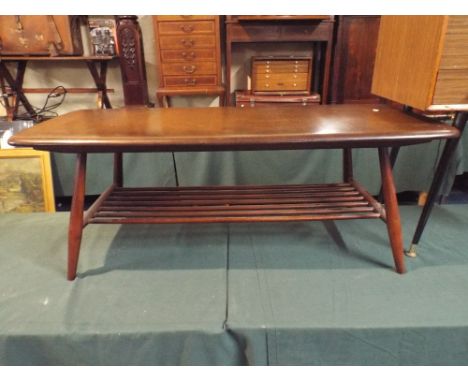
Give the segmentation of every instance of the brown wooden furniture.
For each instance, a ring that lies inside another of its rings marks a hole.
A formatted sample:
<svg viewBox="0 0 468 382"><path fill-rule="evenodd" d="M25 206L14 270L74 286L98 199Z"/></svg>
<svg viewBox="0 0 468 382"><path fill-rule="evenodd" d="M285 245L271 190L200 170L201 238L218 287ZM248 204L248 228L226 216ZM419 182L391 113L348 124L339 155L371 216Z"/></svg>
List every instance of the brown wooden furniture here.
<svg viewBox="0 0 468 382"><path fill-rule="evenodd" d="M312 83L312 92L321 94L322 103L328 103L329 80L332 48L334 20L333 16L226 16L226 82L227 102L229 106L232 101L231 77L232 55L232 45L243 43L273 42L277 43L300 42L307 43L313 53L314 62L313 67L314 77Z"/></svg>
<svg viewBox="0 0 468 382"><path fill-rule="evenodd" d="M97 92L101 101L102 107L107 108L111 108L106 81L108 62L116 57L108 56L38 56L0 56L0 79L3 85L3 81L9 86L9 90L16 96L17 102L11 106L13 118L16 118L19 105L20 102L26 110L31 116L35 116L35 111L25 95L25 90L23 86L24 77L28 61L34 61L49 62L53 63L74 61L75 62L85 62L97 88L93 89L80 88L78 89L66 89L70 92ZM14 76L7 67L7 63L11 63L16 64L16 73ZM2 85L2 91L5 89Z"/></svg>
<svg viewBox="0 0 468 382"><path fill-rule="evenodd" d="M468 110L468 16L382 16L379 33L377 52L372 85L372 92L381 97L422 110L437 111Z"/></svg>
<svg viewBox="0 0 468 382"><path fill-rule="evenodd" d="M468 118L468 16L382 16L380 26L372 90L374 94L415 109L432 112L456 112L452 125L463 132ZM443 181L446 168L452 157L458 143L456 139L447 142L441 157L410 247L407 255L416 256L416 246L419 242ZM392 158L396 160L397 148L392 153Z"/></svg>
<svg viewBox="0 0 468 382"><path fill-rule="evenodd" d="M312 58L308 57L292 57L270 56L254 56L252 59L252 94L304 94L306 95L310 93L312 74Z"/></svg>
<svg viewBox="0 0 468 382"><path fill-rule="evenodd" d="M142 35L137 16L116 16L117 24L116 32L117 38L117 42L120 51L119 56L122 78L122 84L123 88L125 105L148 105L149 103L144 53Z"/></svg>
<svg viewBox="0 0 468 382"><path fill-rule="evenodd" d="M0 15L0 55L83 55L83 50L80 29L80 16L48 15Z"/></svg>
<svg viewBox="0 0 468 382"><path fill-rule="evenodd" d="M250 91L236 91L235 96L235 103L236 107L264 107L271 106L275 107L290 106L296 105L297 106L316 106L320 104L320 94L300 95L260 95L254 94Z"/></svg>
<svg viewBox="0 0 468 382"><path fill-rule="evenodd" d="M169 96L198 95L212 95L220 97L220 105L224 105L225 90L222 84L221 65L221 57L220 16L199 16L153 16L153 24L155 36L157 62L159 74L159 87L155 93L160 107L164 107L164 98L170 107Z"/></svg>
<svg viewBox="0 0 468 382"><path fill-rule="evenodd" d="M336 42L334 50L333 65L333 71L331 88L331 103L377 103L379 98L371 93L371 89L377 42L380 20L380 16L369 16L349 15L347 16L338 16L337 21Z"/></svg>
<svg viewBox="0 0 468 382"><path fill-rule="evenodd" d="M459 134L458 130L446 125L422 120L384 106L354 105L327 105L314 108L190 108L160 109L134 108L111 110L88 110L69 113L20 132L8 141L15 146L30 146L42 150L77 153L75 184L69 225L68 279L75 279L83 227L91 223L159 223L266 222L381 218L387 225L396 271L402 274L405 270L400 220L394 184L387 150L389 146L419 143L436 139L455 139ZM158 188L124 188L122 169L122 152L253 150L312 149L316 148L344 148L343 182L338 184L314 185L238 186ZM87 211L83 214L87 152L115 152L114 171L114 182ZM385 203L385 208L367 193L353 177L351 149L355 147L378 147Z"/></svg>

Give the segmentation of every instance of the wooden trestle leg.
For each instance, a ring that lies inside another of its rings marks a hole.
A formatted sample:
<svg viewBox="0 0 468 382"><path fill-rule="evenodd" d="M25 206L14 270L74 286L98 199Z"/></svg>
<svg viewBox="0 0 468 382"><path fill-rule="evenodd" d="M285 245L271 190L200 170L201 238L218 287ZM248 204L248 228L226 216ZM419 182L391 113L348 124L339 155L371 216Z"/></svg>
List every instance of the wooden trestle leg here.
<svg viewBox="0 0 468 382"><path fill-rule="evenodd" d="M116 187L122 187L123 185L123 153L119 152L115 152L117 153L114 153L114 175L113 182Z"/></svg>
<svg viewBox="0 0 468 382"><path fill-rule="evenodd" d="M405 272L404 254L401 225L395 186L394 184L390 159L388 153L387 148L379 147L379 158L382 181L382 188L386 213L388 233L393 255L396 271L401 274Z"/></svg>
<svg viewBox="0 0 468 382"><path fill-rule="evenodd" d="M350 148L344 148L343 151L343 180L346 184L346 182L351 182L353 179L353 175L352 154L352 149Z"/></svg>
<svg viewBox="0 0 468 382"><path fill-rule="evenodd" d="M86 165L87 153L78 153L76 160L75 181L71 206L70 217L68 239L68 267L67 276L68 280L74 280L76 276L77 267L80 249L81 240L83 228L83 218L85 193Z"/></svg>

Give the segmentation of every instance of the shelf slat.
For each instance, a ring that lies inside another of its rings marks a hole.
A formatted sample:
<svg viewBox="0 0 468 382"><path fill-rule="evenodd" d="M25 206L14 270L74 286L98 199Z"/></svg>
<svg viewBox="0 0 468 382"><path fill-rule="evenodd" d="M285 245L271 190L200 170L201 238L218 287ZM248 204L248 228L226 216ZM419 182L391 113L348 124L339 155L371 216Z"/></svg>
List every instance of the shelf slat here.
<svg viewBox="0 0 468 382"><path fill-rule="evenodd" d="M111 223L149 224L156 223L204 223L227 222L269 222L361 219L382 217L383 207L367 194L363 194L362 189L353 183L336 183L338 184L311 185L233 186L161 188L113 188L97 206L92 209L92 216L89 216L87 222L100 224Z"/></svg>

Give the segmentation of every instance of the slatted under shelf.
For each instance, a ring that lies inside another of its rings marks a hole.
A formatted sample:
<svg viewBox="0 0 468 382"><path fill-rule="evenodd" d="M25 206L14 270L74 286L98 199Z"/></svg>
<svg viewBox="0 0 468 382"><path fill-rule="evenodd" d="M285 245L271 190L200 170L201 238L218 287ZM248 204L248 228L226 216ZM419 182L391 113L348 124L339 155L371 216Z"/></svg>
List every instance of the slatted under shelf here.
<svg viewBox="0 0 468 382"><path fill-rule="evenodd" d="M91 208L87 223L150 223L251 222L255 221L266 222L356 219L357 218L381 218L383 213L379 204L356 184L340 183L338 184L310 185L236 186L160 188L113 188Z"/></svg>

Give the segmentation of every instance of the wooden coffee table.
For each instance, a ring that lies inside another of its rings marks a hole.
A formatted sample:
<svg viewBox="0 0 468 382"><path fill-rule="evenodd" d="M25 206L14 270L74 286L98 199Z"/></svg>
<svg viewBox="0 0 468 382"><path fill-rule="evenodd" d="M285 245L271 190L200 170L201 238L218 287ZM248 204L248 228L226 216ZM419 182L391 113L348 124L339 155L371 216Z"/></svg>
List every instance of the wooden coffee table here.
<svg viewBox="0 0 468 382"><path fill-rule="evenodd" d="M76 174L70 218L68 248L68 280L75 279L83 228L89 223L145 224L154 223L275 222L380 218L386 223L396 271L404 274L405 268L400 219L388 148L425 142L436 139L456 139L460 134L456 128L409 115L382 105L325 105L314 108L211 108L165 109L131 108L108 110L89 110L72 112L23 131L10 139L11 145L32 147L39 150L76 153ZM122 167L123 152L142 152L313 149L343 149L343 182L334 184L253 186L181 187L164 187L128 188L124 186ZM87 153L114 152L114 183L84 212L85 183ZM378 149L384 198L384 206L376 201L353 177L351 148L365 148Z"/></svg>

